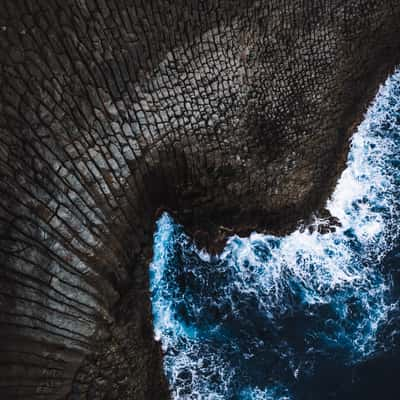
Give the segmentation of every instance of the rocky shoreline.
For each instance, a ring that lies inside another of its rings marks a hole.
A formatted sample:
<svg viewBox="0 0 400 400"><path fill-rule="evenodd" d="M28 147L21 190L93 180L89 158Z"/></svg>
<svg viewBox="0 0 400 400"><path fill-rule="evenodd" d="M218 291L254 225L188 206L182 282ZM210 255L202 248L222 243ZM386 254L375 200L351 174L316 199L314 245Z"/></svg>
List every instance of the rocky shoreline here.
<svg viewBox="0 0 400 400"><path fill-rule="evenodd" d="M0 5L0 315L2 378L0 397L10 399L168 399L167 383L163 374L160 344L153 339L148 274L155 220L162 210L168 210L200 246L215 254L221 250L231 234L247 235L253 230L285 234L324 206L347 159L349 139L379 86L400 61L400 6L395 0L375 1L368 0L295 2L282 0L268 1L146 2L109 0L27 1L3 0Z"/></svg>

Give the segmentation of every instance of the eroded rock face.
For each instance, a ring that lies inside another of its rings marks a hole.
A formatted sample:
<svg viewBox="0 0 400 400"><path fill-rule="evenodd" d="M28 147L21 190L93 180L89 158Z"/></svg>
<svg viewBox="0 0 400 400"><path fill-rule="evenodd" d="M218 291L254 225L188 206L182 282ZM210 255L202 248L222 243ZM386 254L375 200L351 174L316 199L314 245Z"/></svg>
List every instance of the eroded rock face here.
<svg viewBox="0 0 400 400"><path fill-rule="evenodd" d="M147 271L155 216L164 207L172 211L200 243L217 250L228 234L253 230L285 231L322 204L343 167L349 136L379 85L400 59L400 3L395 0L250 1L28 0L1 0L0 5L0 331L0 397L7 399L167 399L167 385L162 372L160 347L153 341Z"/></svg>

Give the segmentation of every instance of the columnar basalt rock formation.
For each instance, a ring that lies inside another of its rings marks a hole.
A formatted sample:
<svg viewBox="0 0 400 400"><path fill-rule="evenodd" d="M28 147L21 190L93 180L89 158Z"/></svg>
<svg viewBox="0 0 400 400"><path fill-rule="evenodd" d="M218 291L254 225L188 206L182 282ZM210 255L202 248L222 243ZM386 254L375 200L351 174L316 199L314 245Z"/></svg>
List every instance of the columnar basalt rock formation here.
<svg viewBox="0 0 400 400"><path fill-rule="evenodd" d="M169 209L200 244L216 250L228 234L253 230L286 231L323 204L344 164L349 137L379 85L400 60L400 3L396 0L50 0L0 0L0 395L0 399L168 399L167 385L162 370L160 345L153 340L147 271L155 219L161 209Z"/></svg>

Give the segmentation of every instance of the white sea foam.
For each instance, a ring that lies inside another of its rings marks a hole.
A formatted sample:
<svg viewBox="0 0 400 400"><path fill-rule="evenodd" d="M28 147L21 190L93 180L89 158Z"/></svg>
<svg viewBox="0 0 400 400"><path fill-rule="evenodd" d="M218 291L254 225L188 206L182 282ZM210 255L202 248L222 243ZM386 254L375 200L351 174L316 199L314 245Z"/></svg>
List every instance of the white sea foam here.
<svg viewBox="0 0 400 400"><path fill-rule="evenodd" d="M377 330L381 321L385 320L390 306L386 301L389 285L378 265L398 236L399 214L398 182L400 178L399 163L400 133L400 73L397 73L383 86L353 138L347 165L327 206L331 214L339 218L342 225L333 233L322 235L318 233L298 230L283 238L254 233L248 238L231 237L217 265L184 269L193 261L175 257L177 246L198 255L199 262L210 262L208 255L195 249L167 214L163 215L159 221L155 240L154 257L151 267L151 281L155 337L161 338L165 355L165 367L175 399L229 399L236 390L241 390L239 398L246 400L285 400L290 398L288 391L279 391L273 386L236 389L239 365L225 356L236 351L245 361L257 356L265 344L262 337L247 340L244 352L237 338L228 337L223 345L214 343L217 331L224 333L224 325L232 316L240 322L243 318L243 305L239 298L257 299L257 313L272 323L294 309L303 307L312 315L314 306L334 305L334 317L330 317L324 322L327 329L314 333L321 336L319 342L346 349L346 362L354 362L367 357L375 350ZM290 362L294 379L301 377L303 360L296 356L295 350L283 338L279 350ZM183 268L179 276L190 275L200 295L182 289L173 278L177 268ZM202 323L215 309L219 310L218 319L205 328ZM179 317L178 307L183 307L191 316L185 320ZM215 273L219 273L223 286L214 285ZM310 348L310 354L317 349Z"/></svg>

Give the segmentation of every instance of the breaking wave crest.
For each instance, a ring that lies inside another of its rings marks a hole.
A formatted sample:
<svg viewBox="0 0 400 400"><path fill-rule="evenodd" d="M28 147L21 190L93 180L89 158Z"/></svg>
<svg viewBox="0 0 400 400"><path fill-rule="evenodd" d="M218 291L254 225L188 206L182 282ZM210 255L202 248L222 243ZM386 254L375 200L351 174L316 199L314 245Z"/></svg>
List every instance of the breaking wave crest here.
<svg viewBox="0 0 400 400"><path fill-rule="evenodd" d="M393 279L386 257L399 249L400 113L400 73L395 73L385 84L353 137L347 165L327 206L331 214L339 219L341 224L333 233L321 234L316 230L300 229L284 237L253 233L247 238L231 237L223 253L217 259L199 251L169 215L165 214L159 219L155 236L154 255L150 270L155 336L161 342L165 353L164 365L174 399L213 399L274 400L336 398L326 397L349 368L370 358L393 343L382 340L380 332L387 328L387 321L397 309L397 301L393 291ZM392 332L384 337L394 337Z"/></svg>

